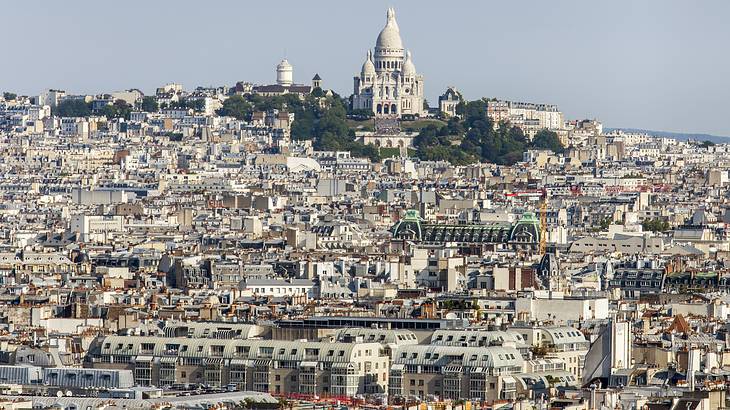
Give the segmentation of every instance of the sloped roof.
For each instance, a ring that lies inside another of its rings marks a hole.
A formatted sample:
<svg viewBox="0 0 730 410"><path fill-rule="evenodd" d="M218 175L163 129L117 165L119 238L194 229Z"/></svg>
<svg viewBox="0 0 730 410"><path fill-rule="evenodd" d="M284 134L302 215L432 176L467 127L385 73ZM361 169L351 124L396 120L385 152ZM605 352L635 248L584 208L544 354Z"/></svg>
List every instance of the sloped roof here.
<svg viewBox="0 0 730 410"><path fill-rule="evenodd" d="M667 332L674 332L687 334L690 333L691 329L688 323L681 314L675 317L673 321L671 326L667 330Z"/></svg>

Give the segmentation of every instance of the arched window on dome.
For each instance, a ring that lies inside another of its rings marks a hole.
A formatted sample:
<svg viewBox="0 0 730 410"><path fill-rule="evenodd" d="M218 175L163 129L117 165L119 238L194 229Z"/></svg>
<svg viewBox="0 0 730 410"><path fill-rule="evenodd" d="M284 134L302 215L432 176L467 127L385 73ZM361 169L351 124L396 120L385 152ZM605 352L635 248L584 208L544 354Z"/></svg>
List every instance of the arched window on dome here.
<svg viewBox="0 0 730 410"><path fill-rule="evenodd" d="M397 112L397 108L396 104L392 104L391 107L391 112L392 114L396 114Z"/></svg>
<svg viewBox="0 0 730 410"><path fill-rule="evenodd" d="M383 108L383 114L387 114L391 113L389 111L389 105L387 104L385 104Z"/></svg>
<svg viewBox="0 0 730 410"><path fill-rule="evenodd" d="M376 112L377 110L377 114L382 114L382 104L378 104L377 107Z"/></svg>

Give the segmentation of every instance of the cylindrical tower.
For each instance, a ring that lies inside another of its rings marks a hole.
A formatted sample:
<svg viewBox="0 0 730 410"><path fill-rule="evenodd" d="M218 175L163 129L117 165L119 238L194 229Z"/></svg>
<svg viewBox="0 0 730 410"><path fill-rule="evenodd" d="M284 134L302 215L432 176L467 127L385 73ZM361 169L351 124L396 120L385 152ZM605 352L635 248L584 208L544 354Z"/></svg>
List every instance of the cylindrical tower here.
<svg viewBox="0 0 730 410"><path fill-rule="evenodd" d="M291 64L284 58L277 66L277 84L284 86L291 86L293 83L293 68Z"/></svg>

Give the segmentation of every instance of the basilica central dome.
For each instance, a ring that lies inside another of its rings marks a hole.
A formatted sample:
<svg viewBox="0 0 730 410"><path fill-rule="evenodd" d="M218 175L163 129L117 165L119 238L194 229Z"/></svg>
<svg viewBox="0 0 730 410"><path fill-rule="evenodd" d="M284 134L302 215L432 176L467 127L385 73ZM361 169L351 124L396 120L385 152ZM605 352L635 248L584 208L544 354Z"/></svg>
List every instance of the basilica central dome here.
<svg viewBox="0 0 730 410"><path fill-rule="evenodd" d="M387 12L387 21L385 26L381 31L377 38L376 44L376 48L397 49L403 49L399 28L395 18L395 9L389 8Z"/></svg>

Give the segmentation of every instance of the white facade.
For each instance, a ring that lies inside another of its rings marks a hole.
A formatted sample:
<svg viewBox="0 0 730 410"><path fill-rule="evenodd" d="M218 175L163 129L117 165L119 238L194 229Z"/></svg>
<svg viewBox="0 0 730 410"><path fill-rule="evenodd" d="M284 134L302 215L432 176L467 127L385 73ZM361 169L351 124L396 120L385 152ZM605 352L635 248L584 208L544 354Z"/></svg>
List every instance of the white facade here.
<svg viewBox="0 0 730 410"><path fill-rule="evenodd" d="M359 76L354 77L354 92L352 100L353 109L363 109L370 110L377 116L386 116L399 117L404 114L408 114L420 116L424 114L423 104L424 96L423 76L417 74L410 52L406 52L403 47L398 26L395 17L395 12L392 8L387 11L387 22L377 39L373 55L369 50Z"/></svg>
<svg viewBox="0 0 730 410"><path fill-rule="evenodd" d="M509 121L514 125L524 129L522 131L534 131L533 133L542 129L557 130L564 128L565 122L563 113L555 105L508 101L488 101L488 116L496 123L503 121Z"/></svg>
<svg viewBox="0 0 730 410"><path fill-rule="evenodd" d="M284 86L291 86L293 83L293 68L291 64L284 58L277 66L277 84Z"/></svg>
<svg viewBox="0 0 730 410"><path fill-rule="evenodd" d="M297 279L287 280L289 281L270 279L251 279L246 282L243 289L253 295L277 297L290 296L305 296L308 298L315 298L314 285L311 280Z"/></svg>
<svg viewBox="0 0 730 410"><path fill-rule="evenodd" d="M565 298L561 292L552 292L548 293L542 291L538 292L534 292L534 296L518 297L515 302L515 310L518 316L525 315L530 319L535 320L551 320L557 323L566 323L571 321L575 321L593 319L607 319L609 315L608 303L608 299L603 297L593 298Z"/></svg>
<svg viewBox="0 0 730 410"><path fill-rule="evenodd" d="M90 216L84 215L75 215L71 217L70 227L70 231L78 233L81 237L81 241L106 241L107 235L112 233L121 232L123 228L123 217L119 216L106 216L94 215Z"/></svg>

